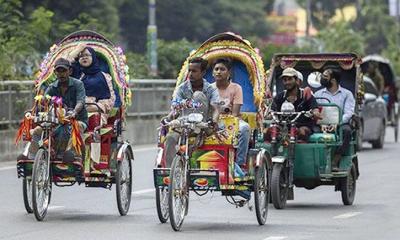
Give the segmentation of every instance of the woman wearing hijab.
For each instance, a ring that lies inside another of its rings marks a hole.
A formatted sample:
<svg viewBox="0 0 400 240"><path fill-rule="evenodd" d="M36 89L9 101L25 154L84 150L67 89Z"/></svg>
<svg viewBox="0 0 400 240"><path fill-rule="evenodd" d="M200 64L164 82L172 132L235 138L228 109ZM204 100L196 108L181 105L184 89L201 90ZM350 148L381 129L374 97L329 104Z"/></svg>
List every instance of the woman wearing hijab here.
<svg viewBox="0 0 400 240"><path fill-rule="evenodd" d="M102 121L102 125L106 124L107 120L108 114L113 107L116 99L115 93L113 89L112 78L110 75L101 71L99 60L94 49L90 47L84 46L78 46L77 49L79 52L77 55L78 62L73 63L74 69L71 77L79 78L83 83L85 88L86 94L86 103L96 103L102 112L101 117ZM93 105L87 105L86 107L88 112L97 112L98 110L97 106Z"/></svg>

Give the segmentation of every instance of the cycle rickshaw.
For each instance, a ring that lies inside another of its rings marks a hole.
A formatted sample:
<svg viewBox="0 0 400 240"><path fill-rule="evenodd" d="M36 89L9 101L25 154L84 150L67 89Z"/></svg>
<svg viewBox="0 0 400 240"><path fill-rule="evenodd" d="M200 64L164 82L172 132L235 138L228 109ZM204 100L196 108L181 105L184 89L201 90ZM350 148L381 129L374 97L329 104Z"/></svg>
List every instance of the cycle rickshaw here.
<svg viewBox="0 0 400 240"><path fill-rule="evenodd" d="M191 133L207 127L207 125L198 114L193 113L188 116L182 116L178 118L179 126L169 126L170 129L181 128L180 147L170 169L166 164L163 154L163 147L165 135L168 130L168 126L162 126L159 137L159 152L154 170L154 182L156 190L156 203L159 220L164 224L169 218L172 228L176 231L180 231L184 218L188 214L189 191L201 196L208 192L219 191L231 203L239 207L243 206L250 201L250 197L242 199L243 192L254 192L256 216L260 225L265 224L268 210L269 188L269 164L254 148L254 140L252 141L247 160L246 167L249 175L239 178L234 175L234 166L238 129L238 118L230 115L221 115L219 124L225 137L221 142L214 136L195 138L190 137ZM201 57L211 62L217 58L228 57L233 60L232 74L233 82L240 84L243 90L244 103L241 109L243 119L248 122L253 131L258 128L257 115L261 110L265 89L265 82L266 78L263 63L260 56L248 41L237 35L229 32L215 35L202 44L196 51L192 52L183 65L177 80L176 87L187 79L188 60L194 57ZM213 82L211 67L209 67L205 76L208 82ZM194 148L194 152L188 151L190 147Z"/></svg>
<svg viewBox="0 0 400 240"><path fill-rule="evenodd" d="M79 31L69 35L57 44L52 46L44 58L35 84L36 94L34 108L26 113L17 136L17 141L21 139L28 142L23 153L27 155L31 138L29 130L36 126L42 126L43 133L39 143L40 147L34 159L17 160L17 167L18 177L23 179L23 197L26 211L34 214L37 220L41 221L45 218L50 201L53 185L61 187L71 186L76 183L83 184L87 187L99 187L110 189L115 183L118 208L120 215L127 215L130 206L132 186L132 168L133 152L130 143L124 139L122 134L125 118L125 109L130 103L131 95L128 83L128 70L125 57L121 49L101 35L91 31ZM113 86L116 96L116 102L108 117L107 123L101 124L99 113L89 113L88 129L82 136L74 127L73 122L64 121L62 100L43 96L40 90L56 79L53 73L53 67L55 60L67 53L81 42L93 48L101 61L101 67L113 77ZM55 129L64 124L71 124L73 142L82 156L81 160L74 158L71 162L66 162L57 155L53 146L59 139L54 135Z"/></svg>
<svg viewBox="0 0 400 240"><path fill-rule="evenodd" d="M271 180L271 200L275 208L280 209L285 208L287 200L294 200L294 186L309 189L322 185L331 185L335 187L335 191L341 191L342 202L346 205L351 205L354 200L356 189L356 181L359 175L358 164L358 157L356 152L357 128L353 130L351 143L348 150L341 160L338 172L332 171L332 161L335 151L342 143L342 110L336 105L324 100L319 106L323 118L316 123L321 127L322 132L313 133L307 142L296 141L296 120L299 116L310 114L306 112L295 112L294 105L286 101L279 112L269 111L273 119L265 121L266 127L271 129L271 139L265 140L261 135L256 146L273 164ZM304 79L302 87L311 87L314 91L320 88L319 80L323 67L327 65L335 66L341 70L341 86L350 90L360 104L362 99L362 81L360 67L361 60L357 55L348 53L333 54L326 54L275 54L272 60L269 78L269 89L273 95L284 90L282 82L279 77L285 68L292 67L303 74ZM358 114L358 107L356 103L355 114ZM329 126L332 131L323 130Z"/></svg>
<svg viewBox="0 0 400 240"><path fill-rule="evenodd" d="M393 69L389 60L378 55L368 55L362 59L361 69L364 74L368 75L370 65L377 67L375 71L379 71L383 78L383 92L380 93L383 97L386 103L387 109L388 118L387 125L394 128L394 134L395 142L399 141L398 140L399 116L400 105L399 107L398 93L398 89L396 86L396 77Z"/></svg>

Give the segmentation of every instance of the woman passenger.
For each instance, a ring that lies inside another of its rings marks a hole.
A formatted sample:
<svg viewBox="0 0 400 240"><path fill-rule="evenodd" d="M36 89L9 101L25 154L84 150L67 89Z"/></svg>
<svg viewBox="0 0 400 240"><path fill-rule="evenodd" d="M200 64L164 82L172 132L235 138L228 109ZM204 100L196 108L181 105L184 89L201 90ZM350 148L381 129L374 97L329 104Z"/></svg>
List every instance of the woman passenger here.
<svg viewBox="0 0 400 240"><path fill-rule="evenodd" d="M86 94L86 103L96 103L97 106L88 104L86 108L88 112L98 112L97 105L101 110L101 117L102 125L106 124L107 120L108 114L113 107L116 99L115 93L113 87L112 81L112 77L108 74L101 71L99 60L94 49L86 46L78 45L76 52L80 52L77 55L78 62L75 61L74 66L74 70L72 76L79 79L83 82L85 88Z"/></svg>

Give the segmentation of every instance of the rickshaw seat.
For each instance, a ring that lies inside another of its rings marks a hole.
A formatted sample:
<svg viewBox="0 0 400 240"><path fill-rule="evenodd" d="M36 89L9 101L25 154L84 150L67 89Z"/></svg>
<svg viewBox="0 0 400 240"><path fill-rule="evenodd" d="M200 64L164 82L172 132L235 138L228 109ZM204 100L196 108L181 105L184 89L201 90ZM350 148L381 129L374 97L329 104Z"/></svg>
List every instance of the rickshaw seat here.
<svg viewBox="0 0 400 240"><path fill-rule="evenodd" d="M330 103L319 104L320 112L322 117L323 118L317 121L317 125L321 126L326 125L331 125L336 126L340 125L340 120L341 114L340 109L337 105ZM322 133L318 132L320 133L313 133L309 138L309 142L313 143L320 142L335 142L337 139L337 134L333 133Z"/></svg>
<svg viewBox="0 0 400 240"><path fill-rule="evenodd" d="M331 142L335 142L336 140L336 134L328 133L313 133L309 138L309 140L308 141L312 143Z"/></svg>

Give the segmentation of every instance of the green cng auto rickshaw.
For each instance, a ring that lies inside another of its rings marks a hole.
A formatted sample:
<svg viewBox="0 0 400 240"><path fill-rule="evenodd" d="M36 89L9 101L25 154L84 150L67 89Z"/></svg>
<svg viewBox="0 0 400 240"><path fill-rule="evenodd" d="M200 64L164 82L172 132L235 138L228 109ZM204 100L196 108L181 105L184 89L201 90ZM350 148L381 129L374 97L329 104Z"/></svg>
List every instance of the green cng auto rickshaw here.
<svg viewBox="0 0 400 240"><path fill-rule="evenodd" d="M270 131L265 131L259 136L256 148L261 149L265 157L272 162L271 200L276 209L281 209L285 208L287 200L294 200L293 186L309 189L322 185L330 185L335 187L335 191L341 191L342 200L345 205L353 204L356 191L356 181L359 175L358 164L358 157L356 152L357 130L356 121L353 122L352 139L347 152L342 156L338 172L332 172L332 160L336 150L342 143L342 108L328 101L324 101L318 105L322 118L315 123L322 131L313 133L306 142L299 142L296 135L296 119L302 115L308 116L311 112L296 112L292 103L284 103L279 111L268 111L271 119L265 121L265 127ZM273 57L268 79L269 87L272 96L284 90L282 82L279 77L285 68L291 67L302 73L304 77L302 88L310 88L315 91L321 88L319 81L323 67L329 64L337 67L341 72L341 86L351 91L359 104L362 97L362 92L360 87L362 80L359 67L361 60L356 54L278 54ZM265 138L266 132L271 133L271 138ZM354 109L356 117L358 111L358 103Z"/></svg>

